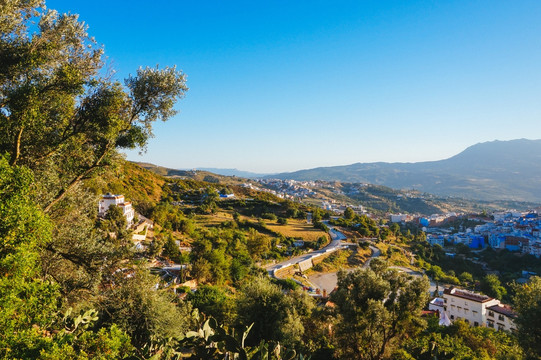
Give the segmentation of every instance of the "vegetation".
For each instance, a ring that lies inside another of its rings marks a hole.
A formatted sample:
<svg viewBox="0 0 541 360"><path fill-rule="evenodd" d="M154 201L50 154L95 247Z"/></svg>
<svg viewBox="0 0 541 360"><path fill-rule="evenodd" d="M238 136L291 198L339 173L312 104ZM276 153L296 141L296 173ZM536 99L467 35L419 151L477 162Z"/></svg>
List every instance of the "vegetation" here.
<svg viewBox="0 0 541 360"><path fill-rule="evenodd" d="M349 273L339 272L338 289L332 296L332 300L336 303L339 320L336 332L337 354L342 359L382 359L389 358L392 351L400 346L400 342L407 338L415 335L424 327L420 317L420 312L428 298L428 278L413 278L393 270L389 270L383 262L376 259L371 262L370 268L359 270Z"/></svg>
<svg viewBox="0 0 541 360"><path fill-rule="evenodd" d="M530 283L520 286L516 285L515 289L516 293L514 299L515 309L518 315L515 321L517 325L518 335L519 341L523 347L528 359L541 359L541 278L536 276L531 279Z"/></svg>
<svg viewBox="0 0 541 360"><path fill-rule="evenodd" d="M310 296L293 280L270 279L260 265L307 250L292 246L296 239L303 238L310 248L320 248L328 242L324 220L331 215L320 209L279 199L271 194L238 187L238 181L203 173L185 173L183 179L166 179L123 160L118 150L145 147L155 121L168 119L174 114L173 105L187 90L184 75L173 68L143 68L123 83L102 76L102 52L75 15L62 15L46 9L40 0L15 0L0 5L0 246L0 357L14 359L121 359L224 359L304 359L304 355L319 359L340 358L373 359L445 357L454 352L465 358L522 358L514 336L485 329L469 329L459 323L446 330L419 317L428 297L426 278L414 278L388 268L386 263L374 259L370 268L339 274L339 285L328 306ZM403 247L417 248L424 268L438 280L450 276L465 284L480 279L474 268L447 263L440 248L427 247L423 235L393 224L388 227L348 209L343 218L331 222L385 245L389 259ZM136 248L120 208L110 207L105 217L97 218L96 204L100 194L108 191L127 195L139 213L155 222L148 241ZM538 312L538 278L529 285L515 289L520 340L528 357L539 358L537 321L528 322L526 315ZM503 296L501 285L488 276L482 286ZM329 257L335 265L343 262L346 251ZM218 194L235 193L235 199L221 200ZM313 225L305 223L307 211L312 213ZM462 266L455 276L445 270Z"/></svg>

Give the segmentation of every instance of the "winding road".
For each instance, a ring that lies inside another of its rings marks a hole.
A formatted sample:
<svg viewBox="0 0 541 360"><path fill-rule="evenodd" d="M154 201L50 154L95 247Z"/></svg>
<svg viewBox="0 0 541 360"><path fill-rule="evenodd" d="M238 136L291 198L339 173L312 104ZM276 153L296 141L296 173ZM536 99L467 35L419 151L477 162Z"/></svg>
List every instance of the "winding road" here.
<svg viewBox="0 0 541 360"><path fill-rule="evenodd" d="M318 273L312 274L308 276L308 280L323 291L324 290L329 294L337 285L337 272L332 272L328 273ZM362 267L368 267L372 259L381 255L381 251L377 247L370 245L371 253L371 257L364 263ZM350 272L355 270L355 268L351 268L346 270L346 271Z"/></svg>
<svg viewBox="0 0 541 360"><path fill-rule="evenodd" d="M329 223L325 221L325 225L330 229L329 233L331 237L331 242L325 247L321 249L314 251L298 256L292 258L273 265L267 268L267 270L271 276L274 276L276 270L283 269L294 265L304 261L316 258L324 254L336 251L349 244L341 242L348 239L344 234L332 227Z"/></svg>
<svg viewBox="0 0 541 360"><path fill-rule="evenodd" d="M273 265L267 268L269 275L275 277L275 270L284 269L307 260L313 259L327 253L333 252L351 244L350 243L346 243L347 237L342 233L331 226L328 222L324 222L327 227L329 227L329 233L332 240L327 246L319 250L308 253L298 256L292 258ZM332 272L330 273L316 273L308 276L308 280L322 291L324 290L329 294L337 285L337 272ZM381 250L372 245L368 245L371 250L371 257L361 266L364 268L368 267L371 261L375 258L381 255ZM413 276L423 276L423 274L421 273L405 267L391 266L391 267L407 273ZM433 293L436 289L436 283L430 279L430 292ZM347 271L353 271L356 269L347 269Z"/></svg>

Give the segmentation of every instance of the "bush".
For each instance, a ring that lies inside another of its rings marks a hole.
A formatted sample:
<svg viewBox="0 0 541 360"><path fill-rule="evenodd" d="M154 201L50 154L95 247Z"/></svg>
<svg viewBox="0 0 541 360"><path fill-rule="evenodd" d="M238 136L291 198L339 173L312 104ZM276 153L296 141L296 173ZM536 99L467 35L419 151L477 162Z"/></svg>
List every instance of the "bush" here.
<svg viewBox="0 0 541 360"><path fill-rule="evenodd" d="M271 213L263 213L261 216L261 218L265 219L270 220L276 221L277 220L277 216L275 214Z"/></svg>
<svg viewBox="0 0 541 360"><path fill-rule="evenodd" d="M293 280L288 278L286 279L273 279L272 282L278 285L287 290L287 289L291 290L295 290L301 286Z"/></svg>

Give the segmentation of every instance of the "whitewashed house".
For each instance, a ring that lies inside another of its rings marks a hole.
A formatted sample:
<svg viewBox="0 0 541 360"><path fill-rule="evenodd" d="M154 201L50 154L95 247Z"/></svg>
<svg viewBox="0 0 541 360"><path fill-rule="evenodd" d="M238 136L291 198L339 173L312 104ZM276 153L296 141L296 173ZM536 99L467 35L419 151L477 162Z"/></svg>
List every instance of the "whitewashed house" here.
<svg viewBox="0 0 541 360"><path fill-rule="evenodd" d="M104 217L108 210L111 205L117 206L121 208L124 216L125 216L127 221L128 227L132 225L134 220L135 212L132 206L132 202L125 202L123 195L116 195L108 193L102 196L102 199L99 200L98 216Z"/></svg>
<svg viewBox="0 0 541 360"><path fill-rule="evenodd" d="M468 291L454 288L444 289L443 295L444 303L444 309L451 321L462 319L473 326L484 326L500 330L505 330L509 331L517 329L513 321L515 314L511 307L502 303L498 300L488 296Z"/></svg>

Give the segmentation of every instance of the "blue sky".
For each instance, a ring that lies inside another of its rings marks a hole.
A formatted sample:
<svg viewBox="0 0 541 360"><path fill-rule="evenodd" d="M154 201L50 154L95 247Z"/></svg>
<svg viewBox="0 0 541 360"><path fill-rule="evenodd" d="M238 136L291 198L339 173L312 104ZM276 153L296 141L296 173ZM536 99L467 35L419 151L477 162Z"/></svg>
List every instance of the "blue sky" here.
<svg viewBox="0 0 541 360"><path fill-rule="evenodd" d="M198 1L194 0L116 1L83 1L49 0L46 6L64 12L78 13L89 26L89 33L104 46L111 67L117 71L116 77L121 80L141 66L177 66L187 74L190 91L178 104L179 114L168 122L155 125L155 135L143 156L129 151L127 159L177 168L218 167L263 172L277 172L360 162L413 162L447 158L478 142L521 138L540 139L541 129L541 1L279 1Z"/></svg>

